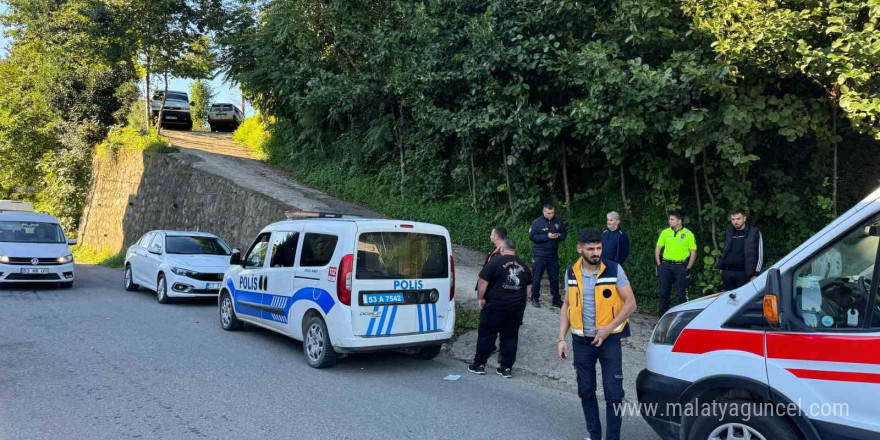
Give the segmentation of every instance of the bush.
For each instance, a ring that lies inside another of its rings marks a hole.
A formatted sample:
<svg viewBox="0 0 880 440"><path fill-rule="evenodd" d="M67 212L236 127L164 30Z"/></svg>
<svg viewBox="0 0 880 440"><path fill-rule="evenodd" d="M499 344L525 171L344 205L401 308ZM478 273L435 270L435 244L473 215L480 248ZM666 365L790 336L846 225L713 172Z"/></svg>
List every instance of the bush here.
<svg viewBox="0 0 880 440"><path fill-rule="evenodd" d="M126 150L143 151L151 154L162 153L173 151L167 139L156 135L154 131L147 132L147 131L130 126L119 128L114 128L108 135L107 140L98 145L95 149L96 158L100 159L108 152L116 153L120 150Z"/></svg>
<svg viewBox="0 0 880 440"><path fill-rule="evenodd" d="M261 116L258 114L244 120L234 133L232 138L235 143L247 147L253 154L254 158L261 160L267 159L266 144L269 138L267 129Z"/></svg>
<svg viewBox="0 0 880 440"><path fill-rule="evenodd" d="M125 257L124 252L114 252L104 249L96 249L88 247L79 246L75 246L72 251L75 261L81 264L92 264L119 269L123 268Z"/></svg>

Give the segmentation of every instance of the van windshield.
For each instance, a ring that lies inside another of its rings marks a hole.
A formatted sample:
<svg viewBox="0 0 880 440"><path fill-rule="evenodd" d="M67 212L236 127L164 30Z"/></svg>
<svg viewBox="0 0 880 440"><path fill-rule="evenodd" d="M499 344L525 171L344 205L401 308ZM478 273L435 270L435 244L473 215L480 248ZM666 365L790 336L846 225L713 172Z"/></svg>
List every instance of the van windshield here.
<svg viewBox="0 0 880 440"><path fill-rule="evenodd" d="M0 221L0 242L37 243L66 243L67 241L62 229L59 224L40 222L6 221Z"/></svg>
<svg viewBox="0 0 880 440"><path fill-rule="evenodd" d="M211 237L193 236L166 236L166 253L171 254L197 254L220 255L230 255L231 252L226 244L220 239Z"/></svg>
<svg viewBox="0 0 880 440"><path fill-rule="evenodd" d="M447 250L447 244L445 236L415 233L393 232L372 232L361 234L358 243L356 270L356 278L364 280L387 279L428 279L447 278L449 260Z"/></svg>

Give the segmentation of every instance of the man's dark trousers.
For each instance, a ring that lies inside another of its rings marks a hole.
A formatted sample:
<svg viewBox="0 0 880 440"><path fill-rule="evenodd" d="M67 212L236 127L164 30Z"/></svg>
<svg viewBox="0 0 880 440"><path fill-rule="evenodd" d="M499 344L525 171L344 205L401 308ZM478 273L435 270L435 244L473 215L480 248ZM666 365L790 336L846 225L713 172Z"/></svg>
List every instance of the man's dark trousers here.
<svg viewBox="0 0 880 440"><path fill-rule="evenodd" d="M578 394L581 400L590 439L602 439L602 431L596 394L597 381L596 372L596 361L598 360L601 366L603 390L606 404L606 440L620 440L622 417L623 410L621 403L624 397L622 367L622 357L621 342L619 338L609 337L598 348L592 345L593 338L572 335L574 360L574 364L577 376Z"/></svg>
<svg viewBox="0 0 880 440"><path fill-rule="evenodd" d="M661 316L670 308L669 303L672 285L675 284L678 294L679 300L679 304L683 303L687 301L687 289L688 285L687 274L687 270L685 264L678 264L662 263L659 268L660 296L660 309L659 311Z"/></svg>
<svg viewBox="0 0 880 440"><path fill-rule="evenodd" d="M550 288L550 294L553 299L561 300L559 292L559 262L558 258L544 257L535 257L533 260L533 275L532 298L536 300L540 297L541 281L546 270Z"/></svg>
<svg viewBox="0 0 880 440"><path fill-rule="evenodd" d="M474 365L485 365L495 346L496 338L500 336L499 353L498 360L501 367L506 368L511 368L515 362L518 344L518 334L524 314L525 304L505 307L494 306L490 301L480 312L480 321L476 353L474 360Z"/></svg>
<svg viewBox="0 0 880 440"><path fill-rule="evenodd" d="M726 270L722 270L721 274L725 291L726 290L733 290L738 288L749 282L748 277L745 271Z"/></svg>

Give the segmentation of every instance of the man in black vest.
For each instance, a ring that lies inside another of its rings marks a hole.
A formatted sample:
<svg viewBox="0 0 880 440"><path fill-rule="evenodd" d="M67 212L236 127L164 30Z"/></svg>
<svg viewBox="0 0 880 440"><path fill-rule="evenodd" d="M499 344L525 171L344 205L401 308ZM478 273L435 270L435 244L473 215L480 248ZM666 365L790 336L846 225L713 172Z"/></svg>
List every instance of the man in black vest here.
<svg viewBox="0 0 880 440"><path fill-rule="evenodd" d="M552 299L552 306L561 307L563 303L559 293L559 268L558 245L566 239L567 232L564 225L555 215L555 206L547 202L543 207L543 213L532 224L529 230L530 239L532 243L533 268L532 305L540 308L540 285L544 272L546 271L550 286L550 292Z"/></svg>
<svg viewBox="0 0 880 440"><path fill-rule="evenodd" d="M725 290L732 290L744 285L757 276L762 269L763 261L763 243L760 228L747 226L747 219L742 209L735 209L730 214L731 225L728 229L722 254L716 267L720 269Z"/></svg>
<svg viewBox="0 0 880 440"><path fill-rule="evenodd" d="M504 239L508 238L508 232L505 227L500 225L496 225L492 230L490 234L490 240L493 244L496 247L489 253L484 261L483 267L491 261L492 259L500 254ZM479 290L478 289L479 283L475 286L475 291Z"/></svg>

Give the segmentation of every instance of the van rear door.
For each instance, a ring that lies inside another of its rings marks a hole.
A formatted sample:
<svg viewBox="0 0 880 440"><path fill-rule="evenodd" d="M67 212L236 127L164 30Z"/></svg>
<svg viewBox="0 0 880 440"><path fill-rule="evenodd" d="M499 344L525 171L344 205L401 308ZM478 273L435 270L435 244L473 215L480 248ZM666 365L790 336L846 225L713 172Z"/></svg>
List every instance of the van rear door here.
<svg viewBox="0 0 880 440"><path fill-rule="evenodd" d="M359 224L352 288L351 308L354 335L376 337L424 333L442 330L451 314L451 248L448 232L440 226L423 224L377 222L377 224Z"/></svg>

